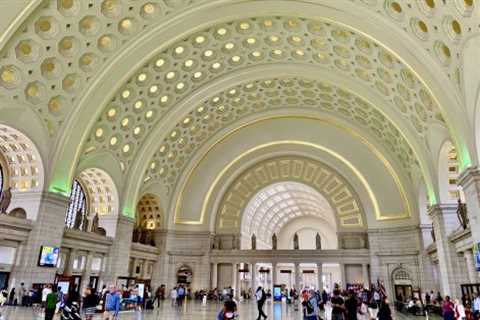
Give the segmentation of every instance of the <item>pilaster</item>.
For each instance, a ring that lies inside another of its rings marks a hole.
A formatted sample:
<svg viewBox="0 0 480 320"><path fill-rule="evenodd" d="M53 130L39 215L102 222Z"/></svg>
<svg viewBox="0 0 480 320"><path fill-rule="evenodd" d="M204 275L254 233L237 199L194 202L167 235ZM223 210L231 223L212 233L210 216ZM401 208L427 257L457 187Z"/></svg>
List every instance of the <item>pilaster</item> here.
<svg viewBox="0 0 480 320"><path fill-rule="evenodd" d="M480 243L480 168L476 167L470 167L465 170L458 178L458 184L462 187L465 197L467 212L473 243L476 244Z"/></svg>
<svg viewBox="0 0 480 320"><path fill-rule="evenodd" d="M456 280L456 278L460 272L457 267L457 256L452 244L449 242L448 235L459 226L456 215L456 205L447 204L430 206L428 213L432 220L436 242L437 252L441 277L440 278L440 282L443 295L458 296L460 287Z"/></svg>
<svg viewBox="0 0 480 320"><path fill-rule="evenodd" d="M118 277L129 275L129 270L130 254L134 224L134 220L124 216L119 216L117 224L115 240L110 248L109 257L109 263L104 278L105 282L115 284Z"/></svg>
<svg viewBox="0 0 480 320"><path fill-rule="evenodd" d="M38 206L38 213L35 220L32 224L33 227L29 234L24 247L22 263L16 266L12 273L12 286L16 283L24 282L27 288L33 283L51 283L55 280L56 268L39 267L38 262L41 246L61 247L64 230L64 225L65 217L68 205L68 198L54 193L46 192L36 194L35 199L40 202Z"/></svg>

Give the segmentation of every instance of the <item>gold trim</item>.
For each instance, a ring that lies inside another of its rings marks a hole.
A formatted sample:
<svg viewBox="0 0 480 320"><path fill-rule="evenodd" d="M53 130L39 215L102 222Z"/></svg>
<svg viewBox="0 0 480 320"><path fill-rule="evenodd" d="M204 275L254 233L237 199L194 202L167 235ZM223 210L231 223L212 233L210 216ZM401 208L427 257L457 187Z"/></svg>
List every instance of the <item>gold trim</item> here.
<svg viewBox="0 0 480 320"><path fill-rule="evenodd" d="M277 115L273 116L267 116L242 125L234 129L226 134L209 147L208 149L192 169L188 172L187 177L178 195L174 211L174 224L197 225L204 224L206 211L206 204L209 200L214 187L218 182L222 175L237 161L241 158L255 151L268 146L288 143L313 147L327 152L336 157L343 162L355 173L367 190L374 206L376 219L381 221L390 220L397 220L411 217L411 207L402 184L397 174L386 158L364 137L352 129L333 121L316 116L296 115ZM268 143L248 150L237 157L231 162L219 173L210 187L204 200L201 213L200 220L191 220L178 218L178 214L183 198L184 190L190 179L193 173L200 165L200 164L212 150L216 146L242 129L263 122L274 119L305 119L314 120L327 123L352 135L369 148L379 159L385 166L387 170L391 175L400 192L403 201L407 206L407 211L399 214L394 217L382 216L379 209L378 203L374 194L368 183L361 173L347 160L337 153L327 148L311 143L293 140L286 140Z"/></svg>

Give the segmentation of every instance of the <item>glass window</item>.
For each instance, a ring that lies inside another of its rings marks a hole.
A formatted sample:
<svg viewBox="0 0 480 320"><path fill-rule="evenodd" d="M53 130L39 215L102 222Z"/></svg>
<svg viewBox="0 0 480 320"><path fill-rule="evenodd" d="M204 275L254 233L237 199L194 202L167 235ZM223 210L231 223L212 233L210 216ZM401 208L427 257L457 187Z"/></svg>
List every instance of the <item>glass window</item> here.
<svg viewBox="0 0 480 320"><path fill-rule="evenodd" d="M80 183L76 180L73 181L72 190L70 196L69 204L65 220L66 227L72 228L74 227L77 213L82 213L82 220L80 226L80 230L83 226L83 223L87 223L85 217L87 213L87 206L85 193Z"/></svg>

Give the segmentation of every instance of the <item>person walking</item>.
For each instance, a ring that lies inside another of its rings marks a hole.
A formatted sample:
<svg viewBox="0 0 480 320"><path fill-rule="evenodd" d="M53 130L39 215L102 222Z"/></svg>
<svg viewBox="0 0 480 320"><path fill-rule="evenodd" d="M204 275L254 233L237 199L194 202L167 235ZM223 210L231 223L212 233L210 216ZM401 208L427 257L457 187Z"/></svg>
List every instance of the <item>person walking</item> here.
<svg viewBox="0 0 480 320"><path fill-rule="evenodd" d="M105 302L105 306L104 319L113 320L117 320L120 309L120 304L121 298L119 293L113 285L109 287L109 292L106 296Z"/></svg>
<svg viewBox="0 0 480 320"><path fill-rule="evenodd" d="M357 320L357 314L359 303L354 291L353 290L349 290L349 296L347 300L345 301L346 315L346 319L349 320Z"/></svg>
<svg viewBox="0 0 480 320"><path fill-rule="evenodd" d="M473 299L472 306L472 310L474 319L479 319L480 317L480 294L476 293L475 294L475 298Z"/></svg>
<svg viewBox="0 0 480 320"><path fill-rule="evenodd" d="M57 297L56 290L55 288L49 292L46 297L45 308L45 320L52 320L54 316L56 308L57 301Z"/></svg>
<svg viewBox="0 0 480 320"><path fill-rule="evenodd" d="M302 300L303 312L303 319L306 320L318 320L319 311L318 306L318 301L315 294L315 290L310 289L307 294L307 298L303 301Z"/></svg>
<svg viewBox="0 0 480 320"><path fill-rule="evenodd" d="M97 306L99 302L98 296L94 293L90 287L89 287L85 289L85 291L83 301L83 307L86 319L87 320L92 320L94 315L95 315L97 310Z"/></svg>
<svg viewBox="0 0 480 320"><path fill-rule="evenodd" d="M171 302L171 306L175 306L176 304L177 296L178 298L177 292L177 288L175 287L171 290L170 294Z"/></svg>
<svg viewBox="0 0 480 320"><path fill-rule="evenodd" d="M454 320L455 318L455 309L454 305L451 301L449 296L447 295L444 300L442 306L442 315L444 320Z"/></svg>
<svg viewBox="0 0 480 320"><path fill-rule="evenodd" d="M464 305L458 300L460 299L455 299L454 302L455 320L465 320L466 318L466 314Z"/></svg>
<svg viewBox="0 0 480 320"><path fill-rule="evenodd" d="M388 299L385 296L380 304L378 314L378 320L392 320L391 310Z"/></svg>
<svg viewBox="0 0 480 320"><path fill-rule="evenodd" d="M267 319L267 315L264 313L263 308L264 304L266 300L266 296L265 292L261 286L260 285L257 289L255 294L256 298L258 311L259 315L258 314L257 320L259 320L263 317L265 319Z"/></svg>
<svg viewBox="0 0 480 320"><path fill-rule="evenodd" d="M331 312L332 316L332 320L342 320L344 319L345 305L344 299L340 296L340 292L337 288L333 291L333 295L330 301L331 302L332 310Z"/></svg>

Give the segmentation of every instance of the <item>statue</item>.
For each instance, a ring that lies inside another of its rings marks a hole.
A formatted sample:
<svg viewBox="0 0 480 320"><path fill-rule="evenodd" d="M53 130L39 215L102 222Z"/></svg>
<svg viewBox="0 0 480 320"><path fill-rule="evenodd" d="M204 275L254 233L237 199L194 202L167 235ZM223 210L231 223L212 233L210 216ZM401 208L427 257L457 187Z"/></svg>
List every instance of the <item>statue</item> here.
<svg viewBox="0 0 480 320"><path fill-rule="evenodd" d="M153 232L150 230L146 230L145 233L145 242L144 244L148 245L152 245L153 239Z"/></svg>
<svg viewBox="0 0 480 320"><path fill-rule="evenodd" d="M140 227L138 230L138 243L142 243L142 245L145 241L145 231Z"/></svg>
<svg viewBox="0 0 480 320"><path fill-rule="evenodd" d="M137 242L139 241L139 228L137 227L135 228L134 228L132 236L132 242L136 243Z"/></svg>
<svg viewBox="0 0 480 320"><path fill-rule="evenodd" d="M466 205L464 202L463 204L459 198L458 200L457 217L460 223L460 224L464 230L467 228L469 222L467 214L467 210Z"/></svg>
<svg viewBox="0 0 480 320"><path fill-rule="evenodd" d="M274 233L272 237L272 248L273 250L277 250L277 237L275 233Z"/></svg>
<svg viewBox="0 0 480 320"><path fill-rule="evenodd" d="M99 217L98 213L95 213L95 215L92 220L92 224L91 229L92 232L96 233L97 229L98 231L99 225Z"/></svg>
<svg viewBox="0 0 480 320"><path fill-rule="evenodd" d="M294 246L294 250L298 250L299 248L299 240L298 235L296 232L294 235L293 242Z"/></svg>
<svg viewBox="0 0 480 320"><path fill-rule="evenodd" d="M321 250L321 238L318 232L317 231L316 238L316 248L317 250Z"/></svg>
<svg viewBox="0 0 480 320"><path fill-rule="evenodd" d="M252 250L256 250L256 237L254 233L251 238L251 248Z"/></svg>
<svg viewBox="0 0 480 320"><path fill-rule="evenodd" d="M81 210L78 210L76 213L75 219L73 227L75 229L80 230L82 223L83 214Z"/></svg>
<svg viewBox="0 0 480 320"><path fill-rule="evenodd" d="M434 227L432 222L431 236L434 243L435 242L436 242L435 232Z"/></svg>
<svg viewBox="0 0 480 320"><path fill-rule="evenodd" d="M214 241L214 249L221 249L221 240L219 236L215 236Z"/></svg>
<svg viewBox="0 0 480 320"><path fill-rule="evenodd" d="M0 195L0 213L7 213L7 210L11 202L11 196L12 198L11 189L10 187L2 191Z"/></svg>

